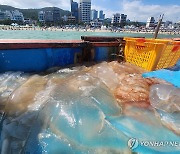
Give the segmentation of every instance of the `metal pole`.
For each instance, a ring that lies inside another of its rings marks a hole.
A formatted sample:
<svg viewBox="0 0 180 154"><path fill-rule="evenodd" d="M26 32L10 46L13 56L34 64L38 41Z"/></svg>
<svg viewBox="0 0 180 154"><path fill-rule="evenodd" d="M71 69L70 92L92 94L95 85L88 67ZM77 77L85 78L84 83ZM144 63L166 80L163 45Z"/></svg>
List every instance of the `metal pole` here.
<svg viewBox="0 0 180 154"><path fill-rule="evenodd" d="M160 17L157 27L155 31L154 38L156 39L158 35L159 30L163 19L164 13L161 18L161 14Z"/></svg>

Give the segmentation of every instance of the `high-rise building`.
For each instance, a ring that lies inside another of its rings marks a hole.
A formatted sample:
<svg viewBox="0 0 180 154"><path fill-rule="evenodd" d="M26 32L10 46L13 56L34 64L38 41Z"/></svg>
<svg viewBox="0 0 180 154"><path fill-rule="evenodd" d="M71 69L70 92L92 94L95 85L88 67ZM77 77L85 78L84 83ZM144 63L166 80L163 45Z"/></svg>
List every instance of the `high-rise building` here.
<svg viewBox="0 0 180 154"><path fill-rule="evenodd" d="M13 16L11 12L12 11L7 11L6 9L5 14L5 18L9 20L13 20Z"/></svg>
<svg viewBox="0 0 180 154"><path fill-rule="evenodd" d="M71 23L77 22L76 21L76 20L75 16L68 16L67 21Z"/></svg>
<svg viewBox="0 0 180 154"><path fill-rule="evenodd" d="M127 15L123 14L121 14L120 18L120 22L121 24L125 24L127 19Z"/></svg>
<svg viewBox="0 0 180 154"><path fill-rule="evenodd" d="M78 3L77 2L73 2L73 0L70 0L71 4L71 16L74 16L77 21L78 21Z"/></svg>
<svg viewBox="0 0 180 154"><path fill-rule="evenodd" d="M111 24L118 23L120 22L120 14L118 13L114 14L113 15L111 23L113 23Z"/></svg>
<svg viewBox="0 0 180 154"><path fill-rule="evenodd" d="M4 20L5 18L5 13L0 11L0 20Z"/></svg>
<svg viewBox="0 0 180 154"><path fill-rule="evenodd" d="M60 20L60 10L58 8L54 8L52 12L53 12L53 22L59 22Z"/></svg>
<svg viewBox="0 0 180 154"><path fill-rule="evenodd" d="M45 12L44 11L40 11L39 13L38 11L38 19L40 22L44 22L45 20Z"/></svg>
<svg viewBox="0 0 180 154"><path fill-rule="evenodd" d="M92 21L97 19L98 17L98 11L94 9L92 10L91 11L91 19Z"/></svg>
<svg viewBox="0 0 180 154"><path fill-rule="evenodd" d="M68 22L68 18L65 14L62 18L62 20L66 22L67 20Z"/></svg>
<svg viewBox="0 0 180 154"><path fill-rule="evenodd" d="M155 21L154 17L149 17L146 24L146 28L154 27L155 25Z"/></svg>
<svg viewBox="0 0 180 154"><path fill-rule="evenodd" d="M38 12L38 20L41 22L52 22L56 23L60 21L61 17L60 19L60 10L57 8L55 8L51 11L44 11L46 12L42 11Z"/></svg>
<svg viewBox="0 0 180 154"><path fill-rule="evenodd" d="M104 15L102 10L100 10L99 13L99 19L102 20L104 19Z"/></svg>
<svg viewBox="0 0 180 154"><path fill-rule="evenodd" d="M53 22L53 12L51 11L46 11L45 14L45 22Z"/></svg>
<svg viewBox="0 0 180 154"><path fill-rule="evenodd" d="M91 0L80 0L79 5L79 21L82 22L86 23L90 23L91 9Z"/></svg>
<svg viewBox="0 0 180 154"><path fill-rule="evenodd" d="M98 19L95 20L90 22L91 27L97 28L101 28L102 24L102 22L98 21Z"/></svg>
<svg viewBox="0 0 180 154"><path fill-rule="evenodd" d="M105 14L103 14L103 19L105 19Z"/></svg>
<svg viewBox="0 0 180 154"><path fill-rule="evenodd" d="M115 13L117 14L113 14L112 21L111 22L112 24L116 23L125 24L126 23L127 15L123 14Z"/></svg>
<svg viewBox="0 0 180 154"><path fill-rule="evenodd" d="M172 21L166 21L164 24L165 27L167 27L171 25L172 25Z"/></svg>
<svg viewBox="0 0 180 154"><path fill-rule="evenodd" d="M12 12L11 10L12 16L14 21L24 21L24 17L22 13L20 12L18 11L20 10L13 10Z"/></svg>

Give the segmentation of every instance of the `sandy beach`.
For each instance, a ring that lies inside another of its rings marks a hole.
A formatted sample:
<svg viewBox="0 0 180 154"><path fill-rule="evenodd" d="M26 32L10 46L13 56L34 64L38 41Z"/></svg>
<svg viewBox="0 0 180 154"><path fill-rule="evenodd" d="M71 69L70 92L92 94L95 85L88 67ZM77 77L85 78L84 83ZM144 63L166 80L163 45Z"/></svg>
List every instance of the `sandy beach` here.
<svg viewBox="0 0 180 154"><path fill-rule="evenodd" d="M102 33L107 32L117 32L117 33L119 32L124 33L122 32L128 33L132 33L149 34L154 34L154 30L145 30L137 29L139 30L131 29L119 29L97 28L72 28L66 27L62 28L56 27L45 27L29 26L12 26L4 25L0 25L0 30L31 30L35 31L33 30L44 31L65 31L69 32L73 31L74 33L74 31L87 32L99 32L97 33L102 32ZM166 30L161 30L160 29L159 34L176 35L180 35L180 31Z"/></svg>

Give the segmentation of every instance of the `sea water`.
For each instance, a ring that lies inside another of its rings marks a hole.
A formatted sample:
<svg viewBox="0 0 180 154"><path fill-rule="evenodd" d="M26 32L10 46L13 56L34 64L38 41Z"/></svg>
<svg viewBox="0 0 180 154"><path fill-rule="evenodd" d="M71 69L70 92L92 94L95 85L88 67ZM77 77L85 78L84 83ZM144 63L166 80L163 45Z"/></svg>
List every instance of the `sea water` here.
<svg viewBox="0 0 180 154"><path fill-rule="evenodd" d="M142 37L153 38L153 34L137 33L118 32L91 32L73 31L57 31L43 30L45 31L37 30L0 30L0 39L50 39L75 40L80 40L81 38L81 36L100 36L119 37ZM180 35L158 34L158 38L173 38L180 37Z"/></svg>

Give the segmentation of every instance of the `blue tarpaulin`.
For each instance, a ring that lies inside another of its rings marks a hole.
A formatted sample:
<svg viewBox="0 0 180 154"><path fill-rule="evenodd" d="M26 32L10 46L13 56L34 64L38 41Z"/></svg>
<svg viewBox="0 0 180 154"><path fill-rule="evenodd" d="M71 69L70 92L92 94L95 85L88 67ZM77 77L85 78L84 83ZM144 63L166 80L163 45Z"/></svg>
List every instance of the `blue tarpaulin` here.
<svg viewBox="0 0 180 154"><path fill-rule="evenodd" d="M168 69L164 69L151 72L146 73L145 72L142 76L146 78L153 78L151 77L162 79L168 82L169 82L175 86L179 88L180 88L180 59L177 64L172 68Z"/></svg>

